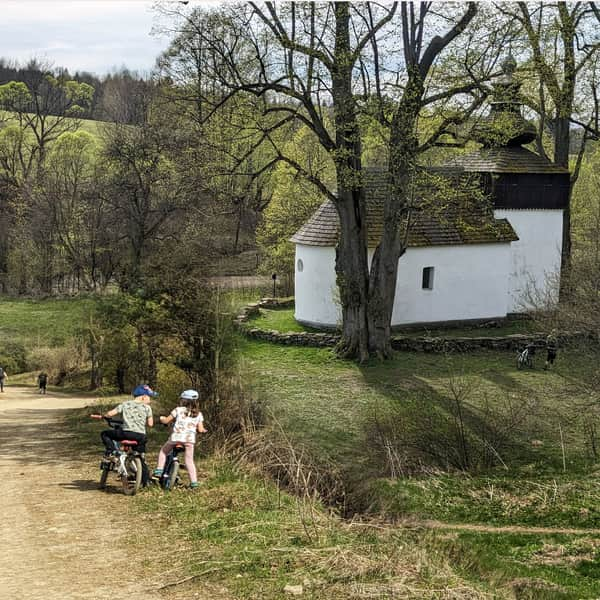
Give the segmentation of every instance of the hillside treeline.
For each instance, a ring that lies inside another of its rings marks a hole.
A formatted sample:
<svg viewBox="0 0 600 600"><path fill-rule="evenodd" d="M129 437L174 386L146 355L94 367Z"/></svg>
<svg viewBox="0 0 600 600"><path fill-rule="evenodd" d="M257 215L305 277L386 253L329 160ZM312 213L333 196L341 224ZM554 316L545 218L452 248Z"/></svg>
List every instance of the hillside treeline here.
<svg viewBox="0 0 600 600"><path fill-rule="evenodd" d="M89 104L81 111L80 118L101 121L114 121L122 123L137 124L143 122L143 109L140 105L140 100L154 84L152 78L141 76L135 72L124 69L99 77L92 73L78 71L71 75L67 68L52 68L35 59L22 66L15 62L0 57L0 86L12 81L21 82L32 88L50 72L59 79L74 81L78 83L85 83L94 89Z"/></svg>
<svg viewBox="0 0 600 600"><path fill-rule="evenodd" d="M234 174L236 147L249 143L233 134L232 113L228 112L212 120L210 129L193 120L174 100L173 95L181 92L165 84L139 88L132 97L133 107L125 101L126 109L141 110L140 123L104 122L92 127L81 119L92 106L94 91L89 84L65 78L49 71L28 84L16 80L0 86L0 103L5 110L0 117L0 292L22 295L46 295L102 291L112 284L125 292L143 287L146 278L181 264L194 265L206 276L219 272L221 261L253 244L247 234L254 231L260 211L268 204L262 178ZM239 106L236 118L244 119L249 107ZM108 98L120 105L125 98L114 94Z"/></svg>

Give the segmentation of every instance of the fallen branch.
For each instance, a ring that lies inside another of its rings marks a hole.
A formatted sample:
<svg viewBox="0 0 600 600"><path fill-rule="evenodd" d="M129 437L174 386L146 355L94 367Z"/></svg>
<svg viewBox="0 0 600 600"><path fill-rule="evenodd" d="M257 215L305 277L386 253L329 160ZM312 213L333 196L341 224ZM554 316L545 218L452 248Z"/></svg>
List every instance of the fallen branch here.
<svg viewBox="0 0 600 600"><path fill-rule="evenodd" d="M160 591L170 587L174 587L188 582L208 574L209 573L219 571L220 569L218 566L213 568L207 569L199 573L185 578L177 581L167 583L162 585L155 589L156 591Z"/></svg>

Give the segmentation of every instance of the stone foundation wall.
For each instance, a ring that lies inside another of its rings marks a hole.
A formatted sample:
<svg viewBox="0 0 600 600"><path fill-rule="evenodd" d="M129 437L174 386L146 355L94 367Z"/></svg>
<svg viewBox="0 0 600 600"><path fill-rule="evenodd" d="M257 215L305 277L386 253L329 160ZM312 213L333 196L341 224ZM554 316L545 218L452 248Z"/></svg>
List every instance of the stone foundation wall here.
<svg viewBox="0 0 600 600"><path fill-rule="evenodd" d="M544 347L546 336L542 334L513 334L504 336L468 337L454 337L449 335L441 337L412 337L396 335L392 336L391 344L394 350L432 353L455 352L467 352L484 349L517 351L532 343L539 347ZM282 308L291 308L294 304L293 298L278 299L266 298L254 303L247 305L235 319L235 326L247 337L284 345L306 346L313 347L334 347L339 341L340 337L338 333L289 332L285 333L273 330L268 330L252 327L250 319L259 314L261 308L273 309ZM563 346L590 338L589 334L582 332L572 332L559 336L559 345Z"/></svg>

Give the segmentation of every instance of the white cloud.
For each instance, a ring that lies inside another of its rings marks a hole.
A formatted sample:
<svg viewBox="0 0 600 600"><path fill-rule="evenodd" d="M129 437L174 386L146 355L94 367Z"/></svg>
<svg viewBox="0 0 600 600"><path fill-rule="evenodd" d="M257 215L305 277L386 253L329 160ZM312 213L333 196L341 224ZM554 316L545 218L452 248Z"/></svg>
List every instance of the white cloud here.
<svg viewBox="0 0 600 600"><path fill-rule="evenodd" d="M0 56L24 62L34 57L48 60L56 66L66 67L71 71L91 71L102 75L115 67L127 66L131 70L147 71L151 69L157 56L167 45L169 41L151 36L154 16L152 9L153 0L2 0L0 23Z"/></svg>

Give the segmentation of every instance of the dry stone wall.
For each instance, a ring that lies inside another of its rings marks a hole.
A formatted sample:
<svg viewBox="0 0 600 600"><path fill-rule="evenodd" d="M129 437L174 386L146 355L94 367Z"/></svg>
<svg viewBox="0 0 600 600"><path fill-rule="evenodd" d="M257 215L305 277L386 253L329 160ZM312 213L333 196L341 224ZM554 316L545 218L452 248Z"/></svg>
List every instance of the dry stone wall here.
<svg viewBox="0 0 600 600"><path fill-rule="evenodd" d="M466 352L484 349L517 351L532 343L540 347L545 346L545 334L513 334L504 336L460 337L449 336L431 337L425 336L421 337L394 335L391 341L394 350L432 353L455 352ZM293 298L278 299L266 298L245 306L235 320L236 327L247 337L284 345L319 347L333 347L339 342L340 334L333 332L282 332L253 327L251 319L259 315L261 308L272 309L293 307L294 302ZM572 332L559 336L559 344L563 345L590 338L585 332Z"/></svg>

